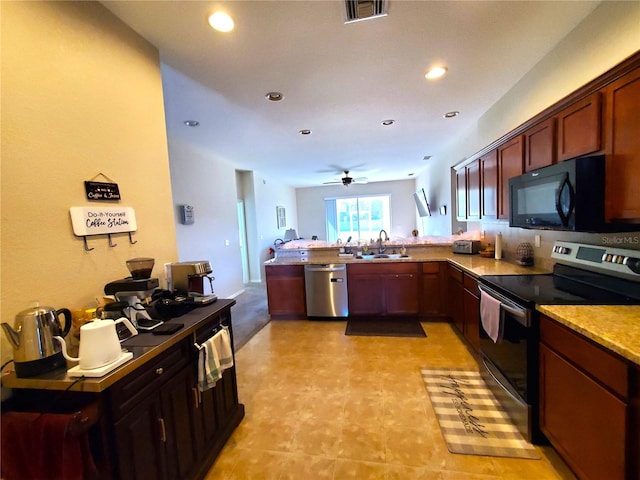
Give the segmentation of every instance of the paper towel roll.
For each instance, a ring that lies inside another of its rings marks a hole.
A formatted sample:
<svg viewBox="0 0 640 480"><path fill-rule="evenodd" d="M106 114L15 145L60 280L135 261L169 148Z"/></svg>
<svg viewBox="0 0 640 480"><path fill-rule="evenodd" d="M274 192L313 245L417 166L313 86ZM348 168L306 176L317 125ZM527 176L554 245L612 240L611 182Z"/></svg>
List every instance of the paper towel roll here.
<svg viewBox="0 0 640 480"><path fill-rule="evenodd" d="M495 259L497 260L501 260L502 256L502 236L501 232L496 234L495 245Z"/></svg>

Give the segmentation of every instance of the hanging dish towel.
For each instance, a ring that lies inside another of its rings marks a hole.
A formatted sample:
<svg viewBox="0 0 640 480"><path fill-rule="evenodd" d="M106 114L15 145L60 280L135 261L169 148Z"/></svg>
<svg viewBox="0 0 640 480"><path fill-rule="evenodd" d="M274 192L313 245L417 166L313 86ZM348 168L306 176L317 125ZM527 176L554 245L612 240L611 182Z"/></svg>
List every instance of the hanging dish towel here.
<svg viewBox="0 0 640 480"><path fill-rule="evenodd" d="M222 377L222 373L215 345L214 336L206 341L201 345L196 345L199 349L198 374L198 389L202 392L214 387L217 381Z"/></svg>
<svg viewBox="0 0 640 480"><path fill-rule="evenodd" d="M233 366L233 356L230 337L228 327L222 325L222 329L213 337L219 361L221 371L225 370Z"/></svg>
<svg viewBox="0 0 640 480"><path fill-rule="evenodd" d="M501 340L502 333L501 328L500 308L501 302L483 291L481 291L480 306L480 314L482 326L485 331L495 344L496 343Z"/></svg>

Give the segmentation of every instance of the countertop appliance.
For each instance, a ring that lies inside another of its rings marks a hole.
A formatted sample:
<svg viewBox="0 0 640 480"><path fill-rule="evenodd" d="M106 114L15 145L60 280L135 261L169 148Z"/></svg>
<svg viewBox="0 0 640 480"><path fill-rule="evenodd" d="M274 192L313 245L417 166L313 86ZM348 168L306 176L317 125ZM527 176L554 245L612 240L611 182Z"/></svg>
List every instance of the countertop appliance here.
<svg viewBox="0 0 640 480"><path fill-rule="evenodd" d="M538 428L539 412L538 371L539 319L535 305L640 305L640 251L557 241L553 247L551 257L557 260L551 274L503 275L482 276L478 278L482 303L485 294L500 302L500 330L502 334L495 343L482 326L480 330L480 348L482 359L482 372L488 384L525 438L534 442L541 442L545 438Z"/></svg>
<svg viewBox="0 0 640 480"><path fill-rule="evenodd" d="M209 304L217 300L213 287L213 281L215 277L211 276L212 270L210 263L207 261L189 261L169 264L167 275L170 291L175 291L183 295L189 296L196 305L204 305ZM205 296L205 279L207 279L210 287L210 293Z"/></svg>
<svg viewBox="0 0 640 480"><path fill-rule="evenodd" d="M347 273L346 264L313 264L311 265L305 265L305 283L307 310L307 316L310 318L317 317L321 318L334 317L348 317L348 302Z"/></svg>
<svg viewBox="0 0 640 480"><path fill-rule="evenodd" d="M147 307L155 289L159 287L159 280L156 278L135 278L130 277L110 282L104 286L104 293L108 295L113 295L117 301L126 302L128 306L124 308L124 314L132 323L137 330L151 330L163 323L160 320L152 319L147 310Z"/></svg>
<svg viewBox="0 0 640 480"><path fill-rule="evenodd" d="M7 338L12 345L16 376L22 378L31 377L57 369L66 365L59 343L54 341L54 336L64 337L69 333L72 322L71 312L65 308L56 310L50 307L38 306L19 312L16 316L14 328L5 323L1 323ZM60 326L59 315L65 316L64 327Z"/></svg>
<svg viewBox="0 0 640 480"><path fill-rule="evenodd" d="M568 160L557 164L531 171L519 176L509 179L509 190L510 212L509 225L513 227L590 232L633 231L638 229L638 224L620 223L606 223L605 218L605 156L599 155Z"/></svg>
<svg viewBox="0 0 640 480"><path fill-rule="evenodd" d="M452 251L453 253L468 254L475 254L479 253L480 247L480 241L476 240L457 240L453 242Z"/></svg>

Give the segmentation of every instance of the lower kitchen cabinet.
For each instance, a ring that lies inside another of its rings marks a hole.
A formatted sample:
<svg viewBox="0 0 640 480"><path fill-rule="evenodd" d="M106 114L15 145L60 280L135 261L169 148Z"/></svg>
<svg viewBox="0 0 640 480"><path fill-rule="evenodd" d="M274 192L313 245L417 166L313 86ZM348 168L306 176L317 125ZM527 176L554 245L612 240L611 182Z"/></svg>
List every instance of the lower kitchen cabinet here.
<svg viewBox="0 0 640 480"><path fill-rule="evenodd" d="M399 262L390 263L348 264L347 268L349 304L349 316L355 316L418 315L420 310L418 263Z"/></svg>
<svg viewBox="0 0 640 480"><path fill-rule="evenodd" d="M464 335L476 352L479 352L480 344L480 295L477 280L469 275L465 273L463 279L464 292L463 297L464 325Z"/></svg>
<svg viewBox="0 0 640 480"><path fill-rule="evenodd" d="M306 305L305 286L304 265L269 265L265 268L268 308L269 314L273 317L306 317Z"/></svg>
<svg viewBox="0 0 640 480"><path fill-rule="evenodd" d="M444 262L427 262L422 264L421 292L420 299L420 315L426 317L441 317L447 315L447 264Z"/></svg>
<svg viewBox="0 0 640 480"><path fill-rule="evenodd" d="M448 314L457 330L462 334L475 351L479 351L479 345L480 337L479 332L480 326L479 303L479 292L477 282L473 277L448 264L448 277L447 281L448 293Z"/></svg>
<svg viewBox="0 0 640 480"><path fill-rule="evenodd" d="M463 334L464 329L464 318L463 301L464 289L462 284L463 272L457 268L450 265L448 265L447 277L448 297L448 307L447 312L455 327Z"/></svg>
<svg viewBox="0 0 640 480"><path fill-rule="evenodd" d="M540 427L551 443L580 479L639 479L640 475L638 464L640 408L640 399L638 369L609 351L545 316L541 316L540 373Z"/></svg>

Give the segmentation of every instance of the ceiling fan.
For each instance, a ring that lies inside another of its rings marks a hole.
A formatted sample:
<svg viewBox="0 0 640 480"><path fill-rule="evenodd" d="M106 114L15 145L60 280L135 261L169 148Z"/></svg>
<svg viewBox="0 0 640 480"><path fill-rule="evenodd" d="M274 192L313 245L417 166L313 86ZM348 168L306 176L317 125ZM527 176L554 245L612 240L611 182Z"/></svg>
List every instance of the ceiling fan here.
<svg viewBox="0 0 640 480"><path fill-rule="evenodd" d="M368 179L366 177L362 177L354 178L349 176L349 170L344 170L345 176L339 180L327 182L323 182L324 185L335 184L342 184L347 187L352 184L364 184L368 183Z"/></svg>

